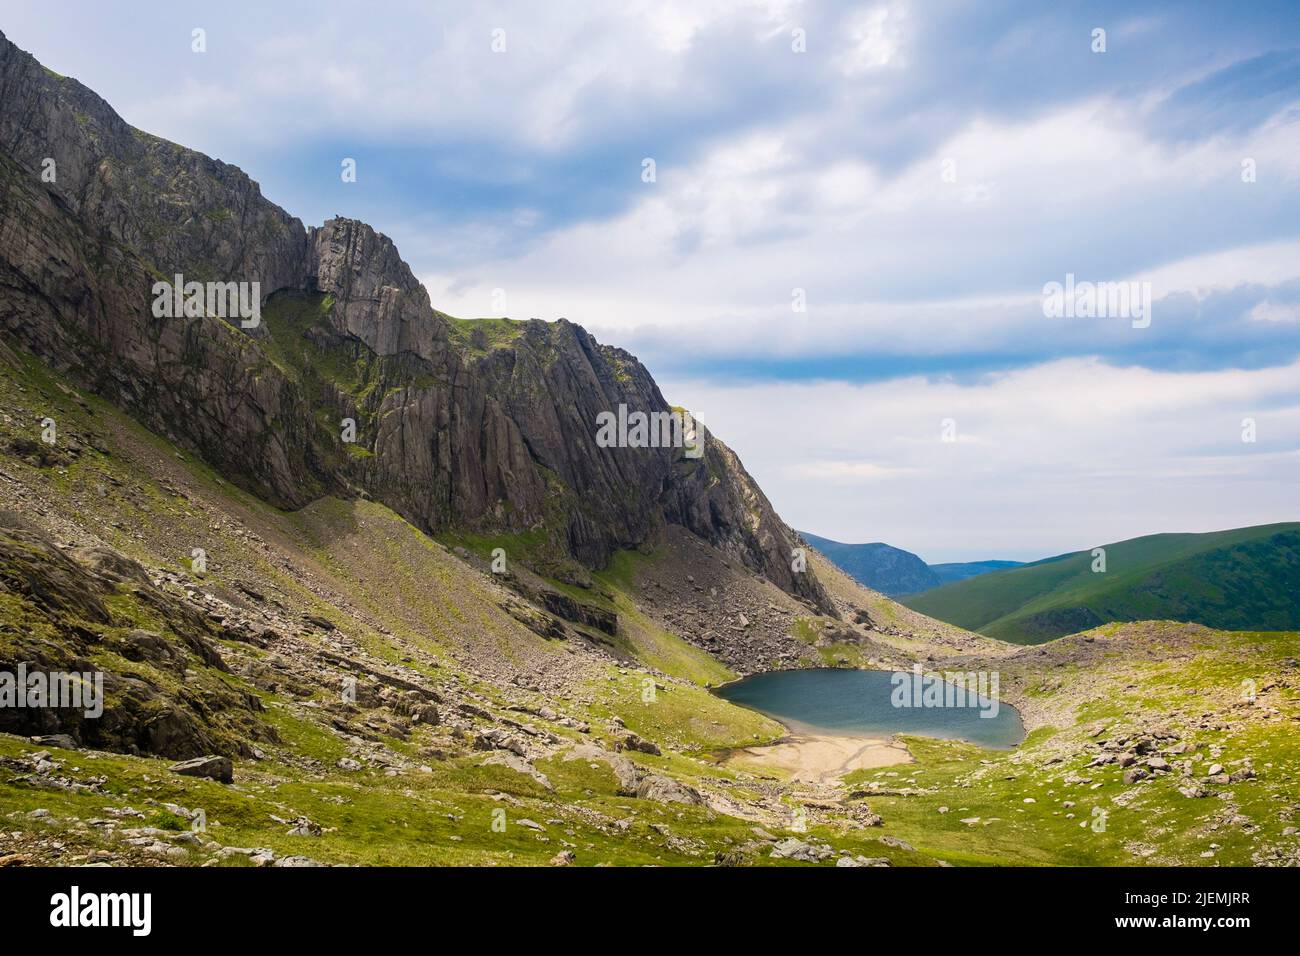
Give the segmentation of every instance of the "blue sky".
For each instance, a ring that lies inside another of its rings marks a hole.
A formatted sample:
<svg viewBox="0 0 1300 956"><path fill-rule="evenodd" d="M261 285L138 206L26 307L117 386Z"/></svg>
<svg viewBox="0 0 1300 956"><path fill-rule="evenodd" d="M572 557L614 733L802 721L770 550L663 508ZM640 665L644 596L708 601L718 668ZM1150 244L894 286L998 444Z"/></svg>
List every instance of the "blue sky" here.
<svg viewBox="0 0 1300 956"><path fill-rule="evenodd" d="M1300 12L1294 3L809 3L787 2L476 3L272 4L133 3L131 16L98 3L9 2L0 26L15 43L102 93L131 123L241 166L268 196L311 224L337 213L362 218L393 237L440 309L466 316L503 312L515 318L566 316L643 359L671 401L689 406L737 451L789 523L841 541L883 540L937 560L1032 558L1150 532L1210 529L1300 518ZM1114 318L1046 319L1041 288L1070 273L1084 280L1149 282L1154 304L1148 329ZM357 182L340 181L342 158L357 159ZM191 51L192 29L206 30L207 53ZM955 421L958 441L940 442L942 420ZM1243 419L1256 420L1257 442L1241 441ZM656 161L655 182L641 181L645 157ZM1092 51L1096 28L1105 29L1106 52ZM791 309L798 288L808 308Z"/></svg>

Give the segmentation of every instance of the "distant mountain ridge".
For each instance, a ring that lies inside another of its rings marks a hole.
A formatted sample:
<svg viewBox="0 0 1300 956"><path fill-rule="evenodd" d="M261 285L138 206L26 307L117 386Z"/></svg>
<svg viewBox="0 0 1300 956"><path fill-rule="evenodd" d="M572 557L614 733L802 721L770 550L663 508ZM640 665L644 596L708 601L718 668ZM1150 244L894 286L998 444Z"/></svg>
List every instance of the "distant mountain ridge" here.
<svg viewBox="0 0 1300 956"><path fill-rule="evenodd" d="M1279 631L1300 628L1300 521L1197 534L1185 533L1151 535L1105 545L1105 571L1094 571L1094 549L1076 552L958 582L908 597L903 603L927 615L993 637L1018 643L1038 643L1108 623L1158 619L1201 624L1222 630Z"/></svg>
<svg viewBox="0 0 1300 956"><path fill-rule="evenodd" d="M923 560L913 553L882 543L848 544L831 540L805 532L799 532L804 539L858 582L889 596L899 596L913 594L939 586L942 582Z"/></svg>
<svg viewBox="0 0 1300 956"><path fill-rule="evenodd" d="M916 554L879 542L860 544L843 543L805 532L799 532L801 537L861 584L894 598L920 593L951 582L962 580L992 571L1019 566L1018 561L988 561L929 565Z"/></svg>
<svg viewBox="0 0 1300 956"><path fill-rule="evenodd" d="M996 571L1023 566L1024 562L1004 560L991 560L985 561L933 564L928 567L938 576L941 584L948 584Z"/></svg>

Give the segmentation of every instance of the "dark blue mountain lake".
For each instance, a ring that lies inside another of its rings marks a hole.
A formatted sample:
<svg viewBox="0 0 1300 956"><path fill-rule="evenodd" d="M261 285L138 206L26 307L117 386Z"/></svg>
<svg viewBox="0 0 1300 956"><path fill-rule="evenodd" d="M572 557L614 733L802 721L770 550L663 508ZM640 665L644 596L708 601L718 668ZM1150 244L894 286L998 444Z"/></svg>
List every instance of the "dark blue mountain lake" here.
<svg viewBox="0 0 1300 956"><path fill-rule="evenodd" d="M1018 711L1006 704L978 696L970 684L965 706L954 706L961 700L952 684L942 685L946 706L917 706L927 685L909 671L895 681L894 672L846 669L807 669L763 673L716 689L717 694L727 700L773 717L797 732L846 735L883 736L899 733L968 741L989 748L1010 748L1020 743L1026 735ZM896 706L894 701L905 701L909 706Z"/></svg>

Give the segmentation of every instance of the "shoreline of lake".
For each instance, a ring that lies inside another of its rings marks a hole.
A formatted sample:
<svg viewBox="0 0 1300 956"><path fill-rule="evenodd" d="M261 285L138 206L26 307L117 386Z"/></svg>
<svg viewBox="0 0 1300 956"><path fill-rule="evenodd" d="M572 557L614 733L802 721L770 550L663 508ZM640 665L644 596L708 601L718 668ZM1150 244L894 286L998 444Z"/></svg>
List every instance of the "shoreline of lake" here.
<svg viewBox="0 0 1300 956"><path fill-rule="evenodd" d="M822 784L835 784L844 776L856 770L878 768L915 762L905 744L892 737L868 737L838 734L818 734L795 732L772 743L735 748L728 751L721 763L744 769L774 769L787 772L791 781Z"/></svg>
<svg viewBox="0 0 1300 956"><path fill-rule="evenodd" d="M736 748L728 753L723 763L744 766L750 763L789 773L792 780L822 784L834 782L850 772L913 762L914 758L897 736L903 734L941 739L960 739L993 749L1012 749L1025 739L1025 727L1017 709L999 699L993 725L982 727L966 715L977 714L979 707L924 709L888 706L893 671L851 668L806 668L761 673L739 679L712 689L720 698L755 711L781 723L790 732L773 743ZM737 688L756 689L737 695ZM977 701L987 707L991 700Z"/></svg>

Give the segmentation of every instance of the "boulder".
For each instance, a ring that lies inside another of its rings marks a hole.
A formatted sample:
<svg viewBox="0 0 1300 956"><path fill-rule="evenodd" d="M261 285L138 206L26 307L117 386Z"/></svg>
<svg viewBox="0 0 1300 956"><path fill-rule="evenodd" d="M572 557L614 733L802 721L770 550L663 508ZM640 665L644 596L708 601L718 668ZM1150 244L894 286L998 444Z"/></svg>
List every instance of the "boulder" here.
<svg viewBox="0 0 1300 956"><path fill-rule="evenodd" d="M588 762L603 762L609 765L617 778L617 793L622 796L636 796L640 774L635 764L627 758L619 754L606 751L592 744L581 744L574 747L565 754L563 759L567 762L573 760L584 760Z"/></svg>
<svg viewBox="0 0 1300 956"><path fill-rule="evenodd" d="M910 851L914 851L915 848L910 844L896 837L890 836L880 836L879 842L884 845Z"/></svg>
<svg viewBox="0 0 1300 956"><path fill-rule="evenodd" d="M648 774L640 780L635 794L638 798L664 803L681 803L691 805L701 805L705 802L699 792L687 785L668 777L657 774Z"/></svg>
<svg viewBox="0 0 1300 956"><path fill-rule="evenodd" d="M661 755L661 750L658 745L644 739L634 733L627 731L615 745L615 750L632 750L653 755Z"/></svg>
<svg viewBox="0 0 1300 956"><path fill-rule="evenodd" d="M233 764L229 757L211 755L187 760L174 764L169 768L172 772L182 775L208 778L228 784L233 782Z"/></svg>
<svg viewBox="0 0 1300 956"><path fill-rule="evenodd" d="M812 863L820 862L835 854L829 846L810 844L796 838L787 838L779 842L772 847L770 857L778 859L783 858Z"/></svg>
<svg viewBox="0 0 1300 956"><path fill-rule="evenodd" d="M531 778L548 791L555 788L547 776L522 757L507 751L498 751L490 755L482 761L482 765L501 765Z"/></svg>

